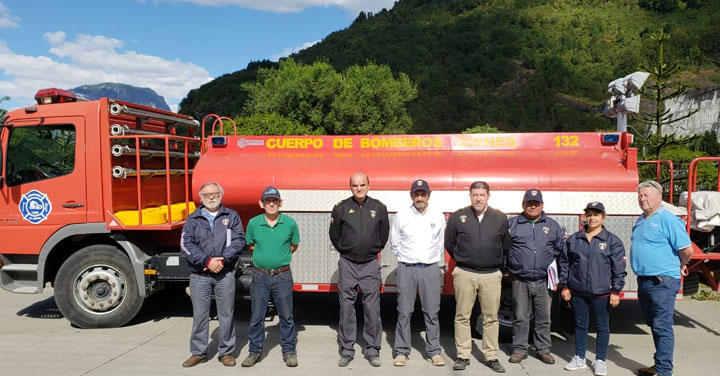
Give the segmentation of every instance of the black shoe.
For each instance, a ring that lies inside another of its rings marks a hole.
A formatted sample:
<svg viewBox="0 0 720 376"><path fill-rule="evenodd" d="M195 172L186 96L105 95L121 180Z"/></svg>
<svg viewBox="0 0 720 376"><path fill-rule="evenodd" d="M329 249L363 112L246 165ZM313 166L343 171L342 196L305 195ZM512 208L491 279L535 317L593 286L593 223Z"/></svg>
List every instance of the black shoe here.
<svg viewBox="0 0 720 376"><path fill-rule="evenodd" d="M381 362L379 356L380 355L370 355L367 357L371 366L375 367L379 367L381 366Z"/></svg>
<svg viewBox="0 0 720 376"><path fill-rule="evenodd" d="M504 367L500 364L499 360L495 359L491 359L493 360L486 361L485 364L491 369L495 372L500 373L505 373L506 371Z"/></svg>
<svg viewBox="0 0 720 376"><path fill-rule="evenodd" d="M463 370L468 366L470 362L469 359L457 358L452 367L454 371L455 370Z"/></svg>
<svg viewBox="0 0 720 376"><path fill-rule="evenodd" d="M339 360L338 365L340 367L344 367L348 366L353 359L353 357L349 355L342 355Z"/></svg>

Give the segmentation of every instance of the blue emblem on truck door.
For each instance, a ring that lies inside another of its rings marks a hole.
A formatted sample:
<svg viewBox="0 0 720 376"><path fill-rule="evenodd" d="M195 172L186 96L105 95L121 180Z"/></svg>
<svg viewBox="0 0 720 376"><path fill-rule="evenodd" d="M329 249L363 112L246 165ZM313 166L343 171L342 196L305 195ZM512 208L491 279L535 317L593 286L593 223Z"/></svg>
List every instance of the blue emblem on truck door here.
<svg viewBox="0 0 720 376"><path fill-rule="evenodd" d="M47 219L48 216L52 209L51 203L46 194L43 193L36 190L33 190L23 195L19 204L19 209L24 219L33 224L37 224Z"/></svg>

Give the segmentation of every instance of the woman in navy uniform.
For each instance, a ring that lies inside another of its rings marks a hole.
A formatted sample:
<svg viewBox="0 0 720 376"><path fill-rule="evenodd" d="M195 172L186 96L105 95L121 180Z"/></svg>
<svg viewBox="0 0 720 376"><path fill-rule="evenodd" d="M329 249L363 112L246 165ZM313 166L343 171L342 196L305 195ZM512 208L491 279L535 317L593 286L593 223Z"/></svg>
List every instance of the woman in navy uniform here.
<svg viewBox="0 0 720 376"><path fill-rule="evenodd" d="M596 318L597 335L596 344L596 360L592 364L594 375L607 375L607 370L605 361L609 339L609 316L610 308L619 305L619 294L623 287L626 273L625 249L622 241L603 226L606 215L604 205L600 202L590 202L584 210L586 223L585 227L566 239L565 248L559 258L559 277L562 288L562 298L572 303L575 319L575 355L564 368L571 371L586 368L585 354L586 350L590 308L594 311Z"/></svg>

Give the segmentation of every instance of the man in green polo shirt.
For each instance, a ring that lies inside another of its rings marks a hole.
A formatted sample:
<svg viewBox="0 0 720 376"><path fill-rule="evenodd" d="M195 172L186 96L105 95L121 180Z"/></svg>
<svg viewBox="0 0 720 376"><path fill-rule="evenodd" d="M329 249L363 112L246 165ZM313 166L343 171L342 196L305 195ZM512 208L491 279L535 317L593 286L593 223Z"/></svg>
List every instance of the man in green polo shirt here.
<svg viewBox="0 0 720 376"><path fill-rule="evenodd" d="M265 336L264 319L271 293L276 306L280 320L281 343L283 358L288 367L296 367L298 363L296 351L296 332L293 316L293 279L290 267L292 253L296 251L299 241L299 231L295 220L279 212L282 202L279 191L270 185L263 192L259 203L264 212L250 220L247 227L246 236L247 245L252 254L253 264L251 290L251 316L249 330L249 356L240 364L244 367L250 367L261 360Z"/></svg>

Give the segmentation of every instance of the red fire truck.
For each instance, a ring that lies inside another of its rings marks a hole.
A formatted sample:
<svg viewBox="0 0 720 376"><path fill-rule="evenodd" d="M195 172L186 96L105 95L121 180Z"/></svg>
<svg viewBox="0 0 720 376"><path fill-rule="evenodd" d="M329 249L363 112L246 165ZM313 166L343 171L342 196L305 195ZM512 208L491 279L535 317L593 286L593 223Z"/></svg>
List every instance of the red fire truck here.
<svg viewBox="0 0 720 376"><path fill-rule="evenodd" d="M212 117L201 124L190 117L117 100L77 101L72 93L50 88L37 93L38 104L9 112L0 134L0 197L0 286L14 293L39 293L50 284L54 289L55 299L62 314L80 328L121 326L131 320L141 308L144 299L171 281L187 281L189 273L179 253L180 231L188 214L194 210L200 184L209 181L219 182L225 190L224 205L238 211L245 223L260 211L257 204L262 188L271 184L283 191L284 211L297 220L302 241L292 263L296 292L327 292L336 291L338 255L328 239L329 214L335 203L350 195L348 180L353 171L365 171L371 179L371 196L385 202L392 217L402 206L409 205L409 186L414 179L425 178L433 189L432 203L448 214L469 204L468 187L473 180L486 180L491 186L490 205L514 216L520 212L522 193L529 188L543 189L546 212L561 224L569 235L581 227L583 209L588 201L603 201L609 214L605 225L629 246L632 224L640 211L636 202L637 154L627 133L560 133L348 136L246 136L222 134L222 117ZM388 245L380 254L384 292L395 291L394 272L397 262ZM247 288L249 258L244 256L238 266L238 282ZM636 281L630 270L622 298L636 299ZM446 273L443 293L452 294L451 275ZM446 257L450 270L454 264Z"/></svg>

